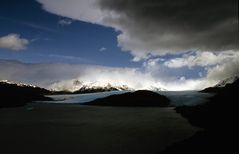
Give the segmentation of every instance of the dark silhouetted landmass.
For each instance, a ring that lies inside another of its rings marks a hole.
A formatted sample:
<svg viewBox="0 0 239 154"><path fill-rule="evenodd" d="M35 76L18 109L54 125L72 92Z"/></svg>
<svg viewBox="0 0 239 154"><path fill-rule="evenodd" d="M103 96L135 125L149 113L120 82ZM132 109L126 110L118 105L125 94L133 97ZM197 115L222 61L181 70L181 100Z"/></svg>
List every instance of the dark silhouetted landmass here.
<svg viewBox="0 0 239 154"><path fill-rule="evenodd" d="M202 90L199 92L208 93L218 93L223 90L224 87L220 87L212 86L214 87L209 87Z"/></svg>
<svg viewBox="0 0 239 154"><path fill-rule="evenodd" d="M20 85L11 83L11 84L4 82L0 82L0 97L1 101L0 104L0 108L7 107L16 107L23 106L29 102L40 100L48 101L53 99L48 98L43 95L50 94L51 94L51 92L47 90L42 88L24 85Z"/></svg>
<svg viewBox="0 0 239 154"><path fill-rule="evenodd" d="M217 93L223 90L225 86L226 86L233 83L234 82L239 79L239 75L234 75L236 76L233 76L229 78L223 80L216 84L215 86L206 88L200 92L213 93Z"/></svg>
<svg viewBox="0 0 239 154"><path fill-rule="evenodd" d="M224 87L210 87L206 88L199 92L212 93L216 93L220 92L223 88Z"/></svg>
<svg viewBox="0 0 239 154"><path fill-rule="evenodd" d="M237 134L236 126L238 121L238 113L237 109L239 89L239 78L234 83L228 84L224 87L219 90L215 96L211 98L208 102L204 104L192 107L185 106L176 108L176 111L182 115L183 117L187 118L192 125L203 128L204 130L195 134L195 135L188 139L184 141L178 143L167 149L163 154L181 153L188 154L194 153L195 154L210 153L208 154L221 153L231 153L235 147L235 134Z"/></svg>
<svg viewBox="0 0 239 154"><path fill-rule="evenodd" d="M97 99L91 102L85 103L85 105L89 105L106 106L138 106L145 107L149 106L154 107L165 107L169 106L169 102L170 102L168 98L157 93L145 90L138 90L140 91L126 93L122 94L114 95L108 97Z"/></svg>

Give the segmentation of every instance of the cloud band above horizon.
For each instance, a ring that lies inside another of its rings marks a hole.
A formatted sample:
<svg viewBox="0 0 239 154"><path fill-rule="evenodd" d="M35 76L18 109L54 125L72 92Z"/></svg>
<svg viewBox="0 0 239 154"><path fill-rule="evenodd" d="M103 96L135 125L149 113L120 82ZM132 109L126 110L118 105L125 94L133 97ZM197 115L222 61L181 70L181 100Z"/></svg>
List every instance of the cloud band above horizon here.
<svg viewBox="0 0 239 154"><path fill-rule="evenodd" d="M158 60L152 61L146 64L141 68L131 68L109 67L94 65L70 64L39 64L23 63L18 61L4 60L0 60L0 80L8 80L36 85L42 87L49 89L56 90L67 90L72 91L77 90L77 86L74 85L74 81L78 80L86 84L92 84L98 86L104 86L108 84L115 86L121 86L125 85L131 88L136 90L145 89L150 90L163 89L171 91L192 90L199 90L214 85L221 80L239 74L238 63L239 65L239 58L235 56L235 59L232 59L230 63L225 63L222 65L217 65L213 67L208 67L206 76L196 78L192 79L183 77L177 78L169 76L162 77L157 75L163 70L154 69L158 64Z"/></svg>

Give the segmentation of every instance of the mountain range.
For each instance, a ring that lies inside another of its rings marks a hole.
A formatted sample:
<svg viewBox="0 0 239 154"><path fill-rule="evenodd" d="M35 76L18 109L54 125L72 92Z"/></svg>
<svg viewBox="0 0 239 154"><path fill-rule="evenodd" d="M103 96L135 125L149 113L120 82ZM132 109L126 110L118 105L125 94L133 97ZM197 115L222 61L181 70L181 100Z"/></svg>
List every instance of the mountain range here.
<svg viewBox="0 0 239 154"><path fill-rule="evenodd" d="M35 85L20 83L5 80L1 80L3 81L0 81L0 88L1 100L0 107L11 107L20 106L24 105L29 102L39 100L52 100L49 98L44 96L46 95L61 94L72 94L91 93L96 92L115 91L119 91L123 90L128 91L134 91L136 90L131 88L126 85L114 86L109 83L108 83L104 85L100 85L97 83L89 83L87 84L81 81L77 80L73 80L73 86L74 84L76 90L72 92L70 91L57 91L49 90L35 86ZM239 76L234 76L221 81L219 83L212 87L207 88L201 91L202 92L213 92L213 93L221 91L229 84L233 83L239 79ZM163 89L159 87L151 87L151 91L164 91L167 89Z"/></svg>
<svg viewBox="0 0 239 154"><path fill-rule="evenodd" d="M64 84L60 83L62 82L58 82L51 84L51 85L49 89L52 89L52 91L61 91L69 93L85 93L94 92L113 91L132 91L139 90L133 88L128 85L124 84L119 83L121 82L115 84L111 83L93 82L87 82L81 81L76 79L68 82ZM149 86L151 87L147 87L146 90L157 91L167 91L167 90L158 86Z"/></svg>

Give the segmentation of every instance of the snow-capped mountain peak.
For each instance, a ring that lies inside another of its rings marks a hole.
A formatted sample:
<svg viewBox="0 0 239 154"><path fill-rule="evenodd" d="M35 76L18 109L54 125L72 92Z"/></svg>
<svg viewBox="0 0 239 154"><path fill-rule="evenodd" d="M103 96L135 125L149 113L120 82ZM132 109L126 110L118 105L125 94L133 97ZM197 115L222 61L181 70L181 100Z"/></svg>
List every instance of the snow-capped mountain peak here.
<svg viewBox="0 0 239 154"><path fill-rule="evenodd" d="M7 84L15 85L21 87L28 87L37 88L37 86L29 84L16 82L11 81L7 80L0 80L0 83Z"/></svg>
<svg viewBox="0 0 239 154"><path fill-rule="evenodd" d="M161 86L155 85L139 89L136 89L130 86L125 83L117 82L113 83L105 82L93 81L95 82L87 81L83 81L75 79L75 80L62 81L54 83L48 88L54 91L68 91L72 92L79 91L96 90L101 91L111 91L116 90L120 91L124 90L131 91L145 89L143 90L161 91L165 91L166 89L159 87Z"/></svg>
<svg viewBox="0 0 239 154"><path fill-rule="evenodd" d="M126 85L122 84L117 84L117 85L109 83L93 82L85 82L78 80L72 80L70 81L63 81L57 82L52 84L49 88L50 89L54 91L68 91L72 92L79 91L96 90L106 91L119 90L119 91L124 90L134 90Z"/></svg>
<svg viewBox="0 0 239 154"><path fill-rule="evenodd" d="M238 79L239 79L239 75L235 75L235 76L230 77L223 80L216 84L214 87L224 87L228 84L232 84L234 82Z"/></svg>

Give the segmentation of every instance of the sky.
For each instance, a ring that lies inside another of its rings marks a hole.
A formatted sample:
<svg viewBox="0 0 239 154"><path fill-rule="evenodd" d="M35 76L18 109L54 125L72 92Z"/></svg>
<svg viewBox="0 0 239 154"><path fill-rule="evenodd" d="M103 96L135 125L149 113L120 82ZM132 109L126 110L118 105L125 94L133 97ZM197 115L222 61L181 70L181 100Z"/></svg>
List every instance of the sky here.
<svg viewBox="0 0 239 154"><path fill-rule="evenodd" d="M61 90L73 90L74 80L80 80L84 82L102 84L110 83L115 85L120 84L128 85L136 89L149 89L153 87L159 87L169 90L190 90L201 89L215 84L219 81L239 74L238 13L238 0L210 0L206 1L192 0L183 0L179 1L163 0L159 1L151 0L119 0L115 1L105 0L2 0L0 7L0 80L10 80L34 84L47 88Z"/></svg>

